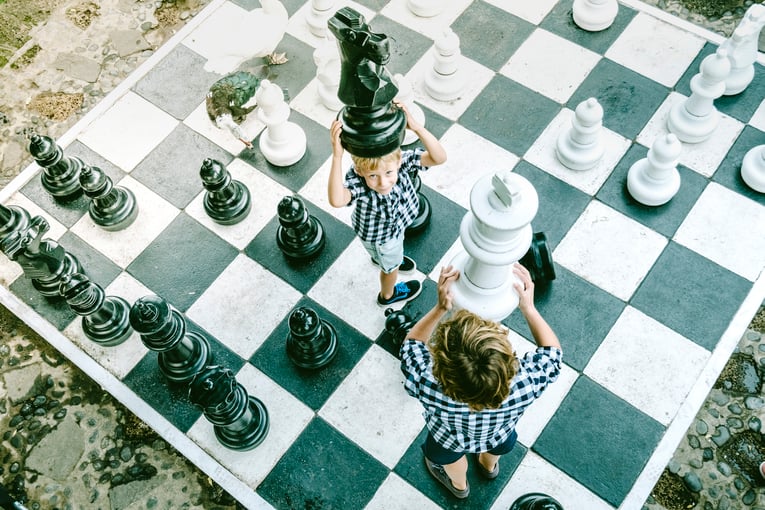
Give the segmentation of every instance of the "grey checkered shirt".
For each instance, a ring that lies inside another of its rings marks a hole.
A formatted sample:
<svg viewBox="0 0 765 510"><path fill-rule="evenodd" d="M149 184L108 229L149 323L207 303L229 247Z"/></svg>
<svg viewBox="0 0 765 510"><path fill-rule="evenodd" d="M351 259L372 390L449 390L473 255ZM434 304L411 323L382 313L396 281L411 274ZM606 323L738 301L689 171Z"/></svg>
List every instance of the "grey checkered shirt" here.
<svg viewBox="0 0 765 510"><path fill-rule="evenodd" d="M488 409L473 413L466 404L458 402L443 394L440 385L432 373L432 358L424 342L409 339L404 341L401 347L401 369L405 376L405 388L410 395L418 399L425 409L423 413L429 431L438 444L451 451L478 452L491 450L507 440L526 408L542 393L549 383L553 382L559 377L562 354L560 349L552 347L540 347L521 358L518 372L512 381L510 395L497 409Z"/></svg>
<svg viewBox="0 0 765 510"><path fill-rule="evenodd" d="M428 169L421 165L421 155L425 152L421 147L413 150L402 151L402 162L399 168L398 180L388 195L381 195L369 188L363 178L357 174L352 166L345 176L344 185L351 193L351 202L347 205L356 204L351 218L353 227L360 239L367 242L382 243L401 235L417 216L419 209L419 201L411 177L418 171Z"/></svg>

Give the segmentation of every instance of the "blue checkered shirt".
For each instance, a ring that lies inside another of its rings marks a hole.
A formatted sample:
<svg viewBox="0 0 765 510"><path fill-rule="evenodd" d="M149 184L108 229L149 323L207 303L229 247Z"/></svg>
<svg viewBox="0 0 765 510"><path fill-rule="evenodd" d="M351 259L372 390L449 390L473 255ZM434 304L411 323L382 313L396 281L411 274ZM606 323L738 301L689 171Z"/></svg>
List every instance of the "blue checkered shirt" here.
<svg viewBox="0 0 765 510"><path fill-rule="evenodd" d="M526 408L542 393L549 383L553 382L559 377L562 354L560 349L552 347L539 347L534 351L528 353L520 360L520 368L512 381L509 397L496 409L487 409L477 412L471 411L467 404L458 402L443 394L439 383L432 374L432 359L425 343L408 338L401 346L401 367L406 379L404 385L408 393L419 400L425 409L423 413L429 431L438 444L448 450L460 452L481 452L493 449L507 440Z"/></svg>
<svg viewBox="0 0 765 510"><path fill-rule="evenodd" d="M416 172L428 168L421 166L421 155L425 152L421 147L413 150L402 151L402 159L397 182L387 195L381 195L369 188L363 178L357 174L352 166L345 176L344 185L351 193L351 202L347 205L356 204L351 217L353 227L360 239L367 242L382 243L400 236L416 217L419 211L419 200L412 179Z"/></svg>

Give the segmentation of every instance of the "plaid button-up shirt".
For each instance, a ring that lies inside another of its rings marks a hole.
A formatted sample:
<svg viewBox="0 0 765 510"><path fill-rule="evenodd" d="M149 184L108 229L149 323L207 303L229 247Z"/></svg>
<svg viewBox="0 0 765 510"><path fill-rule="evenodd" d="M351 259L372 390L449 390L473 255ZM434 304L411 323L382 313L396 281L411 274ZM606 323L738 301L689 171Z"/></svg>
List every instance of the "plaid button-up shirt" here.
<svg viewBox="0 0 765 510"><path fill-rule="evenodd" d="M347 205L356 204L351 217L353 227L360 239L367 242L382 243L401 235L417 216L419 209L419 200L411 178L418 171L428 169L421 165L421 155L425 152L421 147L413 150L402 151L402 162L399 168L398 179L396 183L387 195L382 195L370 189L363 178L357 174L352 166L345 176L344 185L351 193L351 202Z"/></svg>
<svg viewBox="0 0 765 510"><path fill-rule="evenodd" d="M526 408L542 393L549 383L553 382L559 377L562 354L560 349L552 347L540 347L521 358L518 372L511 382L511 390L508 398L496 409L487 409L477 412L471 411L468 405L454 400L442 393L441 386L432 374L432 359L425 343L410 339L404 341L401 347L401 368L406 378L404 387L410 395L418 399L425 409L423 414L429 431L438 444L451 451L464 452L481 452L493 449L507 440Z"/></svg>

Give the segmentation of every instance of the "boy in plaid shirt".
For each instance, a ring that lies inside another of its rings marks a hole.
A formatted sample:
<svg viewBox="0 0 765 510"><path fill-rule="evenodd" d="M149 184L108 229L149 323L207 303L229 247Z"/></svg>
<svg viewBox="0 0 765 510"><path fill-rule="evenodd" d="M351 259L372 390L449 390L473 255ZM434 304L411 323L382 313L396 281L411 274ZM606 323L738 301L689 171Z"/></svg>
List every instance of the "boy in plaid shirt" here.
<svg viewBox="0 0 765 510"><path fill-rule="evenodd" d="M344 151L340 139L343 124L338 120L334 121L330 130L332 146L332 160L328 185L328 201L334 208L355 204L352 219L353 228L376 264L380 267L380 292L377 298L378 305L384 306L416 297L422 288L417 280L398 282L398 272L413 272L416 266L413 260L404 256L404 238L405 230L417 216L419 209L419 200L411 178L416 172L446 162L446 152L438 140L422 125L414 120L404 105L396 104L406 113L407 127L417 134L424 148L402 151L398 149L391 153L378 158L365 158L352 155L353 165L343 176L342 161Z"/></svg>

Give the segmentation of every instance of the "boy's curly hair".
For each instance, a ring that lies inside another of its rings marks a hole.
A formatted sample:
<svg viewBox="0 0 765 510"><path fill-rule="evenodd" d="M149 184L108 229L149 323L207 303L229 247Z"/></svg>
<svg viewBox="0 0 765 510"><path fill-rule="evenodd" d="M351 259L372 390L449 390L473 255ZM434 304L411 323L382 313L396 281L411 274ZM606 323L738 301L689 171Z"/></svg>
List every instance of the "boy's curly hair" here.
<svg viewBox="0 0 765 510"><path fill-rule="evenodd" d="M351 154L351 158L357 173L361 175L365 175L370 172L377 170L381 165L390 162L399 160L401 157L401 148L396 148L395 150L385 155L378 157L362 157Z"/></svg>
<svg viewBox="0 0 765 510"><path fill-rule="evenodd" d="M429 342L429 348L433 361L433 375L441 384L444 394L457 401L468 404L471 410L496 409L509 396L511 382L519 367L517 358L502 326L495 322L486 320L467 310L459 310L449 319L439 324Z"/></svg>

